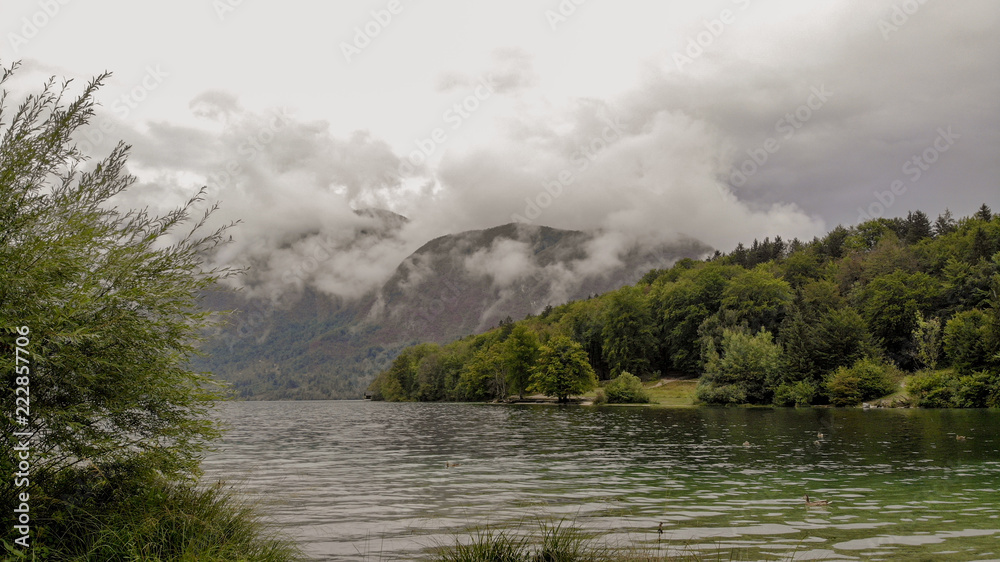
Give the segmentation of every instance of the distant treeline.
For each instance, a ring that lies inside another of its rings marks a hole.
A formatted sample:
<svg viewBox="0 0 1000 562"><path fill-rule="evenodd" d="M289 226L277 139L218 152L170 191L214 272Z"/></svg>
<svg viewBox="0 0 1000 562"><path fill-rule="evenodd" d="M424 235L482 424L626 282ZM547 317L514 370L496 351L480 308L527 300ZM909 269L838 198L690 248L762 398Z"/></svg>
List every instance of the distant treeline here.
<svg viewBox="0 0 1000 562"><path fill-rule="evenodd" d="M850 228L840 226L809 242L767 239L701 260L684 259L667 270L651 270L636 285L553 308L515 323L509 319L493 330L444 345L425 343L407 348L369 387L374 399L396 401L489 401L534 391L563 396L552 390L553 377L580 381L570 394L589 388L588 378L611 379L626 371L646 379L667 374L699 375L698 399L714 404L849 405L893 394L907 375L913 372L906 389L917 405L971 407L1000 406L1000 220L985 203L973 216L955 220L948 210L932 222L924 212L916 211L903 218L871 220ZM574 364L573 356L585 358L586 369ZM576 373L558 373L560 367Z"/></svg>

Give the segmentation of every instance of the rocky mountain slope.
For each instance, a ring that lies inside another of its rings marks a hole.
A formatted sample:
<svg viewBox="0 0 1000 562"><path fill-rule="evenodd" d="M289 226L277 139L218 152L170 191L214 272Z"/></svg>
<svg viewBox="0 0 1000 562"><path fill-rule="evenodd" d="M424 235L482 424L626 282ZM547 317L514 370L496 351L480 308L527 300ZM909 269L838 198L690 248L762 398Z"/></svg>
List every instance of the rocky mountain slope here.
<svg viewBox="0 0 1000 562"><path fill-rule="evenodd" d="M669 244L642 244L606 233L590 233L519 224L508 225L444 236L428 242L404 260L382 286L359 299L349 300L329 296L310 286L271 298L249 298L241 293L222 289L205 295L204 306L217 310L237 310L205 346L206 356L196 361L196 368L213 371L219 378L232 382L240 396L253 399L293 399L358 398L377 372L387 367L401 348L418 340L442 342L491 328L507 317L518 319L541 312L545 307L600 293L634 282L650 269L667 267L680 258L702 256L711 249L696 241L684 238ZM391 214L379 216L389 228L397 228L406 218ZM359 236L376 236L380 233L358 232Z"/></svg>

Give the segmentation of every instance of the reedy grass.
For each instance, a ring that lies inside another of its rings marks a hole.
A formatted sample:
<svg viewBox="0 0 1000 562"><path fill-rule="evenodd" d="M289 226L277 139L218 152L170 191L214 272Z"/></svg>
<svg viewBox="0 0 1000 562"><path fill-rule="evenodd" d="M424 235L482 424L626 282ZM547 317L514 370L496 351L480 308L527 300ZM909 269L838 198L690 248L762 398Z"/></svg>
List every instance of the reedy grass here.
<svg viewBox="0 0 1000 562"><path fill-rule="evenodd" d="M145 471L127 471L128 475L78 471L53 482L55 493L48 496L36 525L37 535L26 559L79 562L88 561L207 561L285 562L305 559L293 543L278 536L263 517L260 504L240 494L237 489L220 482L208 487L200 487L188 482L167 481Z"/></svg>
<svg viewBox="0 0 1000 562"><path fill-rule="evenodd" d="M695 562L701 559L698 553L676 555L662 552L657 545L638 545L620 546L601 544L589 540L578 530L561 520L555 523L539 521L539 530L534 533L525 533L518 527L500 530L488 527L475 531L469 540L456 539L454 545L438 547L431 558L435 562L673 562L686 561ZM735 560L738 553L730 550L728 559Z"/></svg>

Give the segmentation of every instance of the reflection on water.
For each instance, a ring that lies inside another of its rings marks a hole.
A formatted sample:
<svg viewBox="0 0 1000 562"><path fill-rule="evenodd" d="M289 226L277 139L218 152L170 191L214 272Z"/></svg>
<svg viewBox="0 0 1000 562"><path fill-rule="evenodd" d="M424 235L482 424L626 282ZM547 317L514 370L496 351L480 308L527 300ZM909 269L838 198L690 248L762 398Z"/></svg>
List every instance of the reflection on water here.
<svg viewBox="0 0 1000 562"><path fill-rule="evenodd" d="M414 559L427 547L453 543L455 535L473 526L527 523L530 528L539 517L564 517L607 542L640 545L657 552L697 554L701 559L729 559L735 551L744 559L807 560L898 560L919 551L925 559L1000 560L1000 412L893 410L650 408L609 408L319 401L223 403L219 415L231 425L220 449L205 460L207 477L242 481L245 488L263 497L270 515L319 560ZM831 501L826 507L805 507L804 494ZM660 541L656 530L661 521L665 530Z"/></svg>

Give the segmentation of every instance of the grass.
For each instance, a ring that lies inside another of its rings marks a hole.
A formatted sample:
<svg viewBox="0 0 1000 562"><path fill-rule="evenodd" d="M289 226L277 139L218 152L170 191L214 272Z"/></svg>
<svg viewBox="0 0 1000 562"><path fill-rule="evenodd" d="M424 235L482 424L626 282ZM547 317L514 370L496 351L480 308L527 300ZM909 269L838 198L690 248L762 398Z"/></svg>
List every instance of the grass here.
<svg viewBox="0 0 1000 562"><path fill-rule="evenodd" d="M649 404L670 407L693 406L695 401L695 393L698 382L698 378L682 379L665 378L658 380L644 382L643 385L650 398ZM597 390L593 390L580 396L586 400L593 400L597 394Z"/></svg>
<svg viewBox="0 0 1000 562"><path fill-rule="evenodd" d="M436 562L671 562L700 560L696 555L671 555L660 552L658 548L630 546L620 547L598 544L586 539L580 531L561 521L555 524L542 522L534 533L524 533L520 528L500 530L487 528L476 531L468 541L456 540L454 545L439 547L431 559ZM735 559L736 552L729 552L730 560Z"/></svg>
<svg viewBox="0 0 1000 562"><path fill-rule="evenodd" d="M692 379L665 379L644 384L645 387L651 398L651 403L666 406L690 406L694 404L696 387L698 383L698 378Z"/></svg>
<svg viewBox="0 0 1000 562"><path fill-rule="evenodd" d="M30 559L68 561L207 561L285 562L304 559L294 544L277 536L262 517L259 505L243 497L233 488L221 483L205 488L188 483L170 482L144 471L95 471L73 470L52 483L52 492L41 507Z"/></svg>

